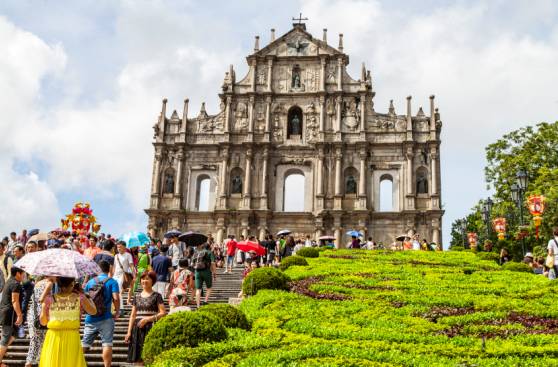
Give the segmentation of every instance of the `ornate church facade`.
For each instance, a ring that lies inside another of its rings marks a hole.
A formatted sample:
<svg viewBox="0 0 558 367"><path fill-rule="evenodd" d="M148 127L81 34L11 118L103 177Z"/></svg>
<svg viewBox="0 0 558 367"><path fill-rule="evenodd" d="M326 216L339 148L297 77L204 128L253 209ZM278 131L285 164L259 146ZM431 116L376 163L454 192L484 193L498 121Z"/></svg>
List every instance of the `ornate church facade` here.
<svg viewBox="0 0 558 367"><path fill-rule="evenodd" d="M203 103L197 117L188 117L188 98L181 116L175 111L167 117L167 99L163 100L162 110L154 129L154 158L150 204L146 212L149 218L148 230L157 237L171 228L212 233L219 243L227 234L262 237L266 234L289 228L295 235L309 235L316 239L324 235L334 235L338 246L347 242L345 232L353 229L388 245L401 233L415 232L430 241L440 243L442 219L440 173L440 142L441 120L431 95L429 116L420 108L415 115L411 110L411 97L407 97L406 115L397 115L392 102L387 113L376 112L373 100L375 93L370 72L363 64L360 77L355 80L345 71L350 57L343 52L343 36L339 35L338 48L328 45L326 29L320 41L307 32L304 24L299 22L287 33L276 40L273 29L270 43L261 49L257 36L253 53L247 56L249 70L244 78L238 79L232 65L225 76L220 97L220 112L209 116ZM293 177L298 177L297 186L286 189L286 183ZM289 200L297 200L298 211L289 211Z"/></svg>

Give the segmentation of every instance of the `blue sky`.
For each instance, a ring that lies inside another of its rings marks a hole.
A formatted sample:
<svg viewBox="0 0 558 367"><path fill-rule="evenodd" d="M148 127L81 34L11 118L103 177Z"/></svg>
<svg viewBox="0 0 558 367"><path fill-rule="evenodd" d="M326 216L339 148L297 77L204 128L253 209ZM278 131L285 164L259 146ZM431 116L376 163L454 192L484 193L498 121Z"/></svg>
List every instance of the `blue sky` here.
<svg viewBox="0 0 558 367"><path fill-rule="evenodd" d="M330 43L336 46L338 33L344 33L345 50L350 56L349 73L358 75L362 61L372 70L376 110L384 112L393 98L397 113L404 113L405 96L413 94L413 111L428 104L428 96L434 93L444 121L442 151L442 201L445 210L444 235L447 244L451 221L465 213L478 199L488 196L483 179L484 147L506 132L527 124L558 120L558 91L558 3L554 1L353 1L347 0L261 1L36 1L6 0L0 3L0 98L2 143L0 147L0 209L0 233L32 227L53 228L76 200L89 201L105 230L116 233L145 226L146 218L142 210L147 206L152 162L151 127L157 118L162 97L169 97L169 110L181 109L184 97L190 98L190 115L196 114L204 100L210 113L217 111L217 93L229 64L234 64L239 76L246 71L245 56L252 51L254 35L261 35L262 48L269 40L269 28L276 28L277 37L291 29L291 17L301 12L308 17L307 27L317 38L326 27Z"/></svg>

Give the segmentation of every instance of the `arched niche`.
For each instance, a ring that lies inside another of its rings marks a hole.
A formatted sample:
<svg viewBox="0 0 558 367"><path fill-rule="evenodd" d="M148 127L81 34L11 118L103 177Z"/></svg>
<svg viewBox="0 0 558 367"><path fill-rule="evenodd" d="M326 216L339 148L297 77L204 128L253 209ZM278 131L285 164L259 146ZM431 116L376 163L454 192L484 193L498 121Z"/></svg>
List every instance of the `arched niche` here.
<svg viewBox="0 0 558 367"><path fill-rule="evenodd" d="M287 116L287 138L296 137L301 137L303 129L303 116L302 109L297 106L292 106L289 110Z"/></svg>
<svg viewBox="0 0 558 367"><path fill-rule="evenodd" d="M164 172L162 179L162 190L163 194L173 194L175 190L175 170L172 168L167 168Z"/></svg>
<svg viewBox="0 0 558 367"><path fill-rule="evenodd" d="M359 177L357 169L353 167L349 167L345 169L344 174L344 191L345 195L356 195L358 192L358 177Z"/></svg>
<svg viewBox="0 0 558 367"><path fill-rule="evenodd" d="M422 166L417 169L416 174L416 178L415 187L417 195L421 195L428 194L429 192L429 183L428 176L429 176L427 167Z"/></svg>
<svg viewBox="0 0 558 367"><path fill-rule="evenodd" d="M230 185L229 190L231 195L239 194L243 194L244 183L243 181L244 173L242 169L238 167L236 167L231 170L230 177Z"/></svg>

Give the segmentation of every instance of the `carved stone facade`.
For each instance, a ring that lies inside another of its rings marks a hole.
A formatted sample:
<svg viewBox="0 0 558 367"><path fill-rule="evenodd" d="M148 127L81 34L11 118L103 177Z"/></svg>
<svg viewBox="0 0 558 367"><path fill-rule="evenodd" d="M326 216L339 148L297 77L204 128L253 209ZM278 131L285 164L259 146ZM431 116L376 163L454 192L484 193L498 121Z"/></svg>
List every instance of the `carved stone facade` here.
<svg viewBox="0 0 558 367"><path fill-rule="evenodd" d="M399 234L413 231L430 241L440 243L442 218L440 180L440 115L434 104L434 96L430 96L430 117L420 108L415 116L411 112L411 97L407 98L406 115L397 115L392 102L387 113L375 112L373 100L375 94L370 73L363 64L360 79L351 79L346 70L350 57L342 51L342 34L337 49L327 44L325 30L323 40L318 40L306 31L304 24L294 24L292 30L260 50L258 37L254 52L247 57L249 73L238 82L232 65L224 77L219 114L208 115L203 104L197 117L188 118L188 99L181 119L175 110L168 119L166 98L154 132L155 155L149 210L149 230L157 237L170 228L211 232L219 242L228 234L262 236L286 228L299 235L334 235L341 246L348 241L344 233L354 228L387 245ZM303 212L284 212L285 180L291 174L303 174L304 180L304 208ZM391 192L391 207L386 211L381 202L383 181L388 181Z"/></svg>

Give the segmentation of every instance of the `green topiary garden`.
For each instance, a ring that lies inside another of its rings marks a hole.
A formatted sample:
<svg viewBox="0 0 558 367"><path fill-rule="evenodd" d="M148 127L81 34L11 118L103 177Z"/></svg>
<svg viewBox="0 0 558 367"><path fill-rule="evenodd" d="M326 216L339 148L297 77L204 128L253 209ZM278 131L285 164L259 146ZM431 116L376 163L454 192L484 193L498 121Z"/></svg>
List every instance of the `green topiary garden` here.
<svg viewBox="0 0 558 367"><path fill-rule="evenodd" d="M297 255L295 256L290 256L285 258L281 261L280 268L281 270L285 270L291 266L297 265L300 266L307 266L308 264L307 260L303 257Z"/></svg>
<svg viewBox="0 0 558 367"><path fill-rule="evenodd" d="M223 324L227 328L238 328L248 330L250 329L250 325L244 313L240 311L237 307L232 306L228 304L211 304L200 307L199 312L207 312L212 314L216 316Z"/></svg>
<svg viewBox="0 0 558 367"><path fill-rule="evenodd" d="M297 257L298 256L310 258L315 258L319 257L320 250L319 252L318 248L310 247L304 247L296 252Z"/></svg>
<svg viewBox="0 0 558 367"><path fill-rule="evenodd" d="M263 268L258 268L251 271L244 280L242 286L243 295L255 295L259 290L268 289L287 290L288 288L289 277L279 270L274 268L267 267Z"/></svg>

